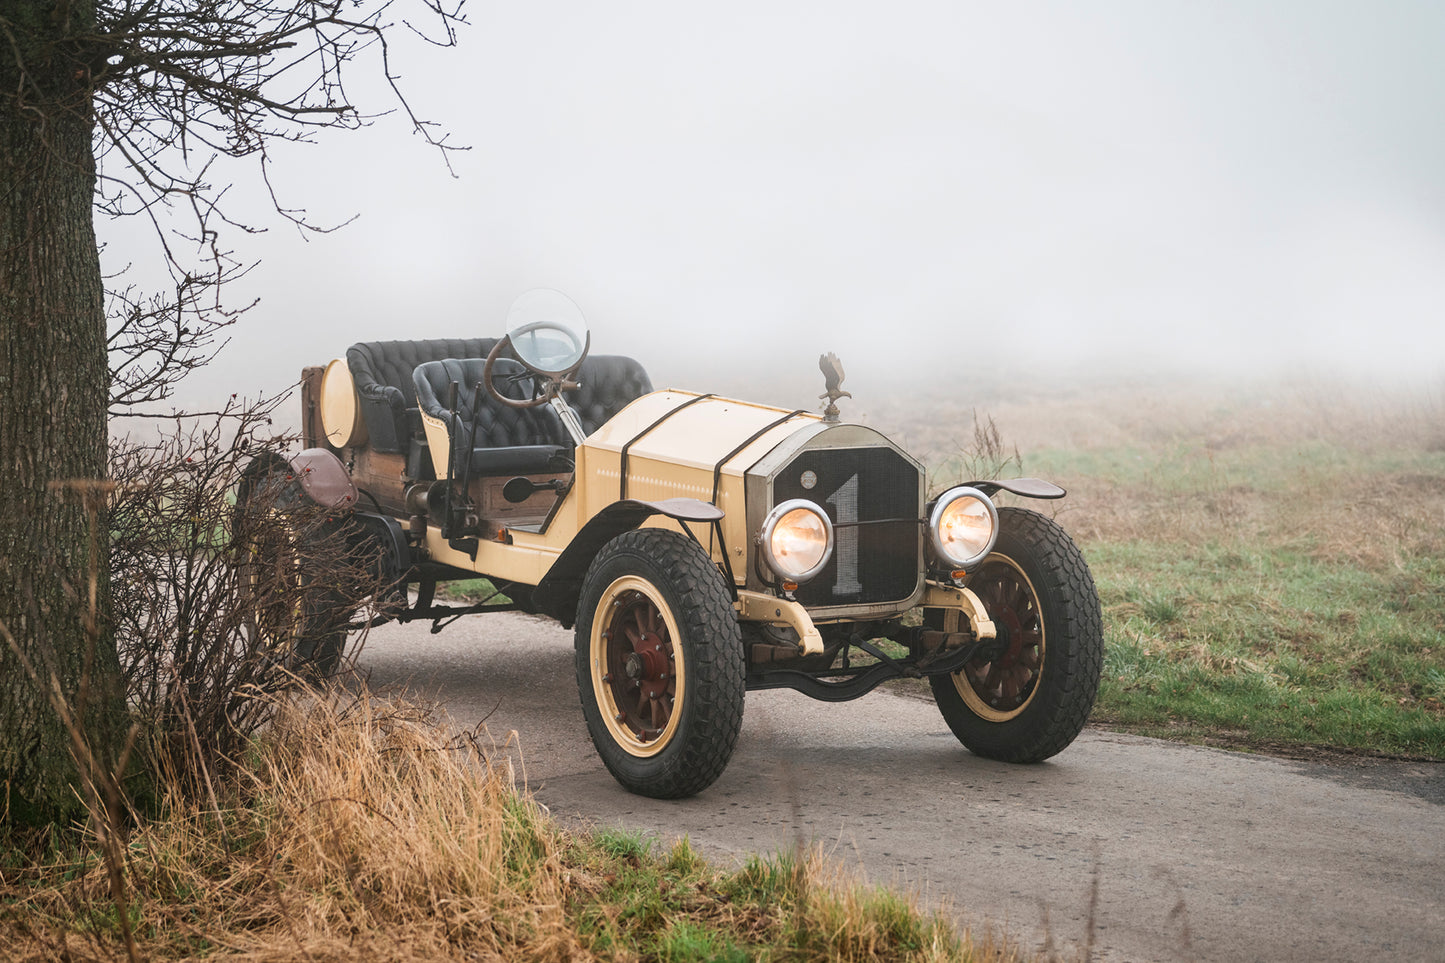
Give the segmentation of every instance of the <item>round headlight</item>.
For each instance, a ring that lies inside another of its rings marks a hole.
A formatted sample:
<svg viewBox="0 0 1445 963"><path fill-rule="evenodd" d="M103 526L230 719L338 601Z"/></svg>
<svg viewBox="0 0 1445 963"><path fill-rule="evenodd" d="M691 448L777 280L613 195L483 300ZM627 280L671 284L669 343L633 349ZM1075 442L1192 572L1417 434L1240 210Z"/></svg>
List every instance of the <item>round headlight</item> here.
<svg viewBox="0 0 1445 963"><path fill-rule="evenodd" d="M997 538L998 526L997 509L989 498L978 490L965 486L949 490L937 500L930 517L930 532L933 548L939 559L954 568L965 569L981 561L992 549Z"/></svg>
<svg viewBox="0 0 1445 963"><path fill-rule="evenodd" d="M815 576L827 562L833 549L833 530L831 521L819 505L804 499L792 499L776 505L764 520L760 537L760 547L767 565L779 576L797 582L803 582Z"/></svg>

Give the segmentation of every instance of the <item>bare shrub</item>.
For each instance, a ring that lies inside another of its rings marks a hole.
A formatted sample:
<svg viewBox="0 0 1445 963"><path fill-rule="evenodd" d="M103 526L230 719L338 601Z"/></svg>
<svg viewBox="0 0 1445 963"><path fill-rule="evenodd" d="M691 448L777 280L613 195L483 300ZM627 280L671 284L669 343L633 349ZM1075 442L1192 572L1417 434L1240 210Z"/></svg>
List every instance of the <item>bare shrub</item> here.
<svg viewBox="0 0 1445 963"><path fill-rule="evenodd" d="M332 663L361 601L375 595L375 575L363 541L349 530L346 522L305 499L277 453L289 440L270 436L270 404L250 407L233 399L220 416L203 425L181 426L155 443L117 441L110 454L114 492L109 509L114 635L131 710L144 731L153 766L199 793L218 769L234 758L274 711L275 702L258 696L307 673L308 661Z"/></svg>

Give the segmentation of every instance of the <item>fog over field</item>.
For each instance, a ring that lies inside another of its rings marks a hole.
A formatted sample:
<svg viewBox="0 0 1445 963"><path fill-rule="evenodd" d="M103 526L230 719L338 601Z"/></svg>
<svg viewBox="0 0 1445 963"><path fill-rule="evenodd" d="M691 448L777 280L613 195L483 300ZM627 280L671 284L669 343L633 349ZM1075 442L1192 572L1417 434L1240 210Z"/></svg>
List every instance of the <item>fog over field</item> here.
<svg viewBox="0 0 1445 963"><path fill-rule="evenodd" d="M202 408L231 392L274 394L358 340L498 335L510 300L532 286L558 287L577 300L593 324L595 352L636 355L662 383L730 393L772 384L776 403L803 406L821 389L816 356L827 349L842 355L854 394L895 394L924 380L932 388L1080 376L1344 373L1374 381L1440 383L1445 361L1445 6L1428 2L1059 2L735 3L710 11L687 4L574 2L472 3L455 51L398 42L392 64L417 113L451 130L453 175L396 114L361 132L273 150L272 183L282 203L328 225L358 217L338 233L306 237L273 214L251 167L216 165L212 181L237 180L230 214L269 229L229 238L239 260L262 262L230 295L235 304L260 297L216 363L184 386L179 401ZM102 225L108 271L133 262L138 283L155 283L147 226ZM354 85L355 101L373 110L395 106L384 85Z"/></svg>

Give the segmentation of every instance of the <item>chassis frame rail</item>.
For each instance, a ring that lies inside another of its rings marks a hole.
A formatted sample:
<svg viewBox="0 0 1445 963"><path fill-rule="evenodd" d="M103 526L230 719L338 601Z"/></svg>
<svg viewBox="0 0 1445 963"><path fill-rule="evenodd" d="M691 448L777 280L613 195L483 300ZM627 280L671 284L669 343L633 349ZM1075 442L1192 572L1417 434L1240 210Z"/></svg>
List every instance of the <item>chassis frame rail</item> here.
<svg viewBox="0 0 1445 963"><path fill-rule="evenodd" d="M850 701L867 694L884 682L896 678L907 677L916 678L956 672L973 659L993 647L994 639L974 639L958 648L900 660L890 656L866 640L855 640L848 643L879 659L876 664L811 672L795 669L750 670L746 683L747 690L790 688L819 701L832 702Z"/></svg>

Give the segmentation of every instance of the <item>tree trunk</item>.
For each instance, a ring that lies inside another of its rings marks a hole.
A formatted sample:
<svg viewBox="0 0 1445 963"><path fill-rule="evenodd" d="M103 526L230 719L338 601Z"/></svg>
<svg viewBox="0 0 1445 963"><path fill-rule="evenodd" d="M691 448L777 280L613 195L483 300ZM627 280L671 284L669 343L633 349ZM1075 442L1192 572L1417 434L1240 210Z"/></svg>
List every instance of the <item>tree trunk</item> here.
<svg viewBox="0 0 1445 963"><path fill-rule="evenodd" d="M124 704L114 646L109 634L105 512L99 489L106 466L108 377L102 280L92 220L95 180L88 73L63 53L68 36L85 27L84 6L32 0L0 0L0 17L9 40L0 60L0 787L0 814L19 824L54 823L79 813L77 753L50 695L57 687L103 771L113 764L124 726ZM41 678L32 679L27 661Z"/></svg>

